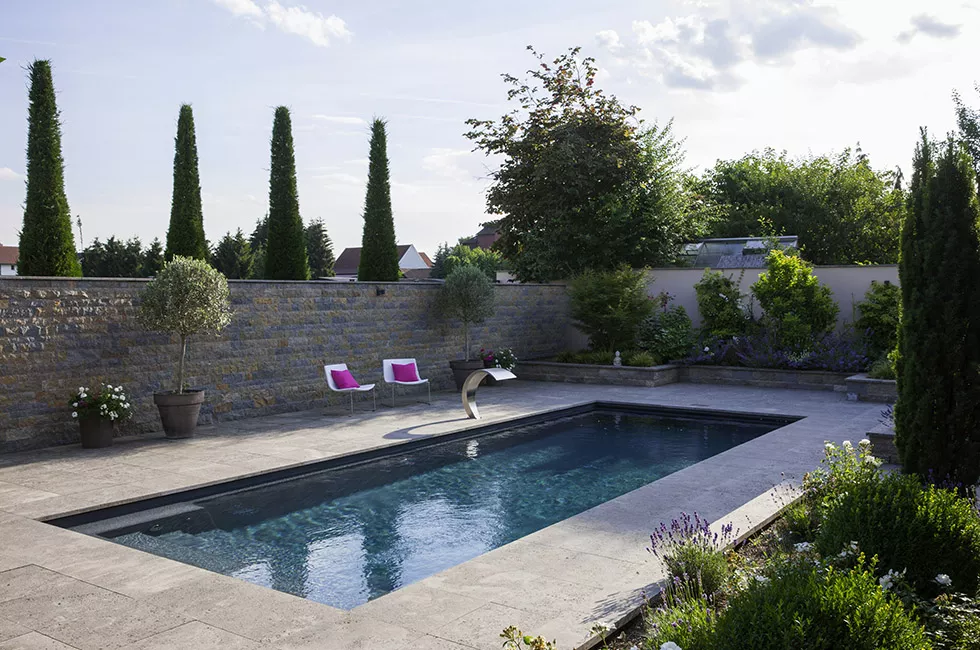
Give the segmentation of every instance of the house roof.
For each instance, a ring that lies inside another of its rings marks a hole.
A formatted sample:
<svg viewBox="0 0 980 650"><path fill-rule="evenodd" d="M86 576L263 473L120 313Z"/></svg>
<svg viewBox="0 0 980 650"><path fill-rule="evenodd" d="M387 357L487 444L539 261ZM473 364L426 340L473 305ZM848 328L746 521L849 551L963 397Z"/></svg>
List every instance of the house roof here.
<svg viewBox="0 0 980 650"><path fill-rule="evenodd" d="M432 261L427 254L423 252L419 252L419 255L426 264L430 269L433 265Z"/></svg>
<svg viewBox="0 0 980 650"><path fill-rule="evenodd" d="M335 261L334 266L334 272L338 275L356 275L358 271L362 249L359 247L354 248L346 248ZM397 245L397 253L400 260L412 245ZM426 263L431 267L432 263L423 253L420 253Z"/></svg>
<svg viewBox="0 0 980 650"><path fill-rule="evenodd" d="M16 265L19 257L19 247L0 245L0 264L9 265Z"/></svg>
<svg viewBox="0 0 980 650"><path fill-rule="evenodd" d="M705 239L699 242L683 244L680 254L682 258L686 258L694 267L724 268L728 269L747 268L765 268L766 253L773 247L783 250L798 248L798 237L790 235L772 238L756 237L724 238Z"/></svg>
<svg viewBox="0 0 980 650"><path fill-rule="evenodd" d="M497 234L498 230L498 226L495 224L487 224L478 232L476 236Z"/></svg>
<svg viewBox="0 0 980 650"><path fill-rule="evenodd" d="M403 269L402 273L405 279L412 280L426 280L431 278L431 269Z"/></svg>

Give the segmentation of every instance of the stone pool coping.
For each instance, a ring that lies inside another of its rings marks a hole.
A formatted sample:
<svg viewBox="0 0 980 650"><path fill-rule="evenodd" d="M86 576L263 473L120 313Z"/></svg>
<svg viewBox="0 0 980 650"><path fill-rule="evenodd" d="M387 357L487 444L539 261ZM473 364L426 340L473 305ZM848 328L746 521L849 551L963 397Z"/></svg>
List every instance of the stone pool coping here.
<svg viewBox="0 0 980 650"><path fill-rule="evenodd" d="M499 631L510 625L557 640L563 650L593 644L590 628L597 623L612 627L634 615L644 593L653 594L661 574L645 547L649 530L685 509L714 520L730 518L743 532L773 516L786 500L768 493L774 484L797 478L820 461L824 440L859 439L881 410L877 405L849 402L840 393L677 384L654 389L517 382L480 391L484 422L496 422L600 400L797 416L805 418L462 564L346 612L40 522L44 518L214 482L470 427L472 422L444 416L459 412L458 396L439 396L434 407L407 407L351 418L293 414L211 427L186 444L147 439L123 444L103 453L67 448L0 457L0 649L9 637L23 644L49 642L52 648L346 647L459 649L500 647Z"/></svg>

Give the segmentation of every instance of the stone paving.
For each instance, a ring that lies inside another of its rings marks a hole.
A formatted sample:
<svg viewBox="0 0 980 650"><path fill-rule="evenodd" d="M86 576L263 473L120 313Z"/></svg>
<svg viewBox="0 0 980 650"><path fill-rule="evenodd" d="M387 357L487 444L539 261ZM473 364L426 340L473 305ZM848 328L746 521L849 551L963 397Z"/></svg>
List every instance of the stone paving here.
<svg viewBox="0 0 980 650"><path fill-rule="evenodd" d="M545 529L346 612L44 523L50 518L459 430L479 424L464 418L457 394L435 394L432 406L408 403L347 417L339 411L294 413L204 427L196 439L175 442L157 438L123 439L106 451L64 447L0 456L0 649L337 648L452 650L500 648L499 632L511 624L558 641L562 650L586 646L595 623L612 626L630 615L663 574L644 548L651 528L685 510L735 524L743 532L768 520L781 506L771 487L797 478L820 461L824 441L858 440L878 421L881 405L847 401L843 393L682 384L652 388L518 382L480 389L481 425L599 400L803 416L800 420Z"/></svg>

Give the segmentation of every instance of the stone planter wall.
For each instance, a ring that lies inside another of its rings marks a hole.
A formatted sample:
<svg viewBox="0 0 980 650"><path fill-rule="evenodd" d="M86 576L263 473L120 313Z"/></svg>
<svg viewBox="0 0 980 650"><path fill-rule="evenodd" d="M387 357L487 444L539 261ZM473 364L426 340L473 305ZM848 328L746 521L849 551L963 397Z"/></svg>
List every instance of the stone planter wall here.
<svg viewBox="0 0 980 650"><path fill-rule="evenodd" d="M815 390L823 390L843 392L847 390L846 380L852 374L809 370L792 370L722 366L693 365L681 367L680 382L715 384Z"/></svg>
<svg viewBox="0 0 980 650"><path fill-rule="evenodd" d="M563 363L542 361L521 361L515 371L519 379L526 380L620 385L629 386L658 386L678 382L681 367L673 365L668 365L649 367L636 367L604 365Z"/></svg>
<svg viewBox="0 0 980 650"><path fill-rule="evenodd" d="M872 379L865 374L859 374L848 377L846 381L848 399L855 401L862 401L888 403L894 403L897 399L897 382L893 380Z"/></svg>

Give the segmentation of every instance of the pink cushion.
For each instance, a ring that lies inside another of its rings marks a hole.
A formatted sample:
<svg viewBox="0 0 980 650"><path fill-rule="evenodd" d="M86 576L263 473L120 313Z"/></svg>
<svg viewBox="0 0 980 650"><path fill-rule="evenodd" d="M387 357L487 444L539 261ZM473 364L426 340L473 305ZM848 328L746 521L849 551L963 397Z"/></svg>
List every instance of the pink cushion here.
<svg viewBox="0 0 980 650"><path fill-rule="evenodd" d="M400 364L392 363L391 365L395 381L402 382L411 382L420 381L415 363Z"/></svg>
<svg viewBox="0 0 980 650"><path fill-rule="evenodd" d="M360 387L360 385L353 377L349 370L331 370L331 375L334 383L338 389L347 389Z"/></svg>

